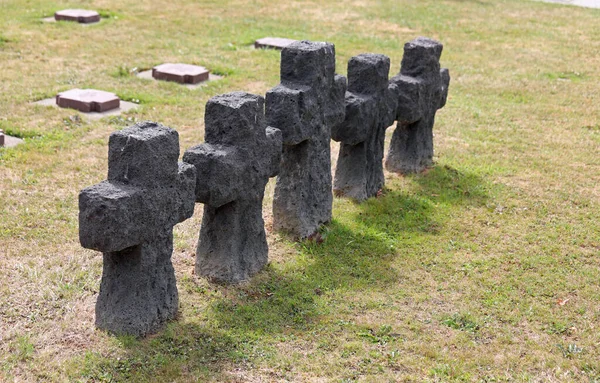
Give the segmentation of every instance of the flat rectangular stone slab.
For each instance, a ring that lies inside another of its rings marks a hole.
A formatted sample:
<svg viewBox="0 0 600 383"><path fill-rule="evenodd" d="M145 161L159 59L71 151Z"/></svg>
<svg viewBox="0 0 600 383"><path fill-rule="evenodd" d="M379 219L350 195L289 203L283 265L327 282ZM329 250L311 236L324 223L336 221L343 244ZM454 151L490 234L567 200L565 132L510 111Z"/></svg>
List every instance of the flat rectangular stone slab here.
<svg viewBox="0 0 600 383"><path fill-rule="evenodd" d="M209 73L209 77L207 81L205 81L195 84L191 84L187 83L181 84L183 86L189 89L196 89L201 87L208 83L209 80L210 81L213 81L218 80L223 78L222 76L216 75ZM136 77L148 80L156 80L152 75L152 70L148 70L137 73Z"/></svg>
<svg viewBox="0 0 600 383"><path fill-rule="evenodd" d="M82 113L82 116L88 120L99 120L104 117L120 115L123 112L138 108L139 106L138 104L121 100L118 108L109 110L104 112L96 112ZM51 107L60 108L56 103L56 98L54 97L52 98L44 99L36 101L31 104Z"/></svg>
<svg viewBox="0 0 600 383"><path fill-rule="evenodd" d="M100 21L100 16L98 12L90 10L76 9L65 9L67 10L56 11L54 17L56 21L71 21L81 23L94 23Z"/></svg>
<svg viewBox="0 0 600 383"><path fill-rule="evenodd" d="M0 130L0 148L5 147L13 147L18 145L24 142L23 140L15 137L9 136L4 134L2 130Z"/></svg>
<svg viewBox="0 0 600 383"><path fill-rule="evenodd" d="M281 50L297 40L289 39L285 38L271 37L267 37L256 40L254 45L256 49L274 49Z"/></svg>
<svg viewBox="0 0 600 383"><path fill-rule="evenodd" d="M56 97L56 103L59 107L75 109L85 113L94 112L98 112L100 113L114 109L119 108L120 104L120 99L115 94L108 92L91 89L75 89L60 93Z"/></svg>
<svg viewBox="0 0 600 383"><path fill-rule="evenodd" d="M209 79L209 71L205 68L200 66L178 63L175 64L171 63L167 63L156 66L152 69L152 78L159 80L171 81L183 84L196 84L205 81Z"/></svg>

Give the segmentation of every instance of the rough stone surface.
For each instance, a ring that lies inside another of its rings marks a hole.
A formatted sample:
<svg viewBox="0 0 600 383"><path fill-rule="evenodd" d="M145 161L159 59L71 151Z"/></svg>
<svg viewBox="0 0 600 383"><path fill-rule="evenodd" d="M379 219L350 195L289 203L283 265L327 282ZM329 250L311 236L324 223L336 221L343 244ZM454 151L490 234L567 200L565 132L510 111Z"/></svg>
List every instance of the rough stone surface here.
<svg viewBox="0 0 600 383"><path fill-rule="evenodd" d="M119 108L120 104L120 99L115 94L108 92L91 89L73 89L68 91L60 93L56 96L56 103L59 107L75 109L85 113L96 112L100 113Z"/></svg>
<svg viewBox="0 0 600 383"><path fill-rule="evenodd" d="M1 129L0 132L0 147L4 147L5 145L5 136L3 131Z"/></svg>
<svg viewBox="0 0 600 383"><path fill-rule="evenodd" d="M174 272L171 262L173 246L173 226L191 216L194 209L196 181L196 172L193 166L178 162L179 152L179 134L174 130L152 122L144 122L111 134L109 142L109 168L107 180L82 190L79 196L79 235L82 246L103 252L103 275L96 307L96 326L111 333L140 336L157 331L166 321L175 317L178 309L178 296Z"/></svg>
<svg viewBox="0 0 600 383"><path fill-rule="evenodd" d="M255 41L255 49L274 49L281 50L284 48L297 41L292 39L273 37L265 37Z"/></svg>
<svg viewBox="0 0 600 383"><path fill-rule="evenodd" d="M440 69L440 59L443 47L441 43L431 39L420 37L405 44L400 74L389 80L397 86L398 98L397 116L398 124L393 134L389 151L385 165L389 171L405 174L419 172L432 165L433 161L433 129L436 112L445 105L447 97L450 78L448 69Z"/></svg>
<svg viewBox="0 0 600 383"><path fill-rule="evenodd" d="M161 80L177 82L183 84L196 84L205 81L209 79L209 71L205 68L201 66L177 63L175 64L168 63L156 66L152 70L152 77L158 80Z"/></svg>
<svg viewBox="0 0 600 383"><path fill-rule="evenodd" d="M195 192L197 202L204 203L204 213L196 256L196 274L203 276L214 282L226 284L242 282L261 270L268 262L268 249L262 214L262 204L265 187L269 178L277 175L281 154L282 139L280 130L266 127L264 119L264 98L244 92L235 92L214 97L207 102L205 117L205 142L186 151L182 160L195 166L198 176Z"/></svg>
<svg viewBox="0 0 600 383"><path fill-rule="evenodd" d="M283 49L281 56L281 83L266 94L266 110L267 124L281 130L284 144L280 172L277 180L273 205L274 228L300 238L305 238L315 233L322 224L331 221L332 199L332 183L330 150L331 128L345 120L344 96L346 88L346 78L335 74L335 50L333 44L318 42L303 41L295 42Z"/></svg>
<svg viewBox="0 0 600 383"><path fill-rule="evenodd" d="M76 9L67 9L65 10L57 11L54 16L56 21L72 21L82 23L92 23L100 21L100 16L98 12L90 10Z"/></svg>
<svg viewBox="0 0 600 383"><path fill-rule="evenodd" d="M348 90L345 96L345 104L346 110L344 123L335 126L332 130L332 139L341 142L334 181L334 190L337 195L349 197L359 201L375 196L384 184L383 162L385 133L386 128L393 124L395 119L398 96L395 84L389 84L388 78L390 66L390 61L387 56L379 54L361 54L350 59L348 66Z"/></svg>

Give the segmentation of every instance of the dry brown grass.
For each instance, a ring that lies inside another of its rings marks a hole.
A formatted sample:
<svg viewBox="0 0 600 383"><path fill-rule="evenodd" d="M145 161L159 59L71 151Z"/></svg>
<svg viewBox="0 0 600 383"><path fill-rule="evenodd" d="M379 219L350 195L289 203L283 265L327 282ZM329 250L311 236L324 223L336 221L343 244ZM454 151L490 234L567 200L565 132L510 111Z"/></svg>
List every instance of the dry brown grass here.
<svg viewBox="0 0 600 383"><path fill-rule="evenodd" d="M599 76L600 48L599 11L520 1L437 1L273 2L240 0L224 2L101 0L92 4L110 16L96 26L40 23L41 17L71 5L92 7L91 3L55 3L10 0L0 3L0 78L0 128L25 137L28 144L0 153L0 381L313 381L430 381L591 382L599 380L600 182ZM278 52L251 50L252 40L269 35L334 41L341 74L349 57L368 51L390 55L393 73L399 69L403 43L421 34L444 41L443 63L452 73L449 104L438 115L436 129L436 167L424 174L406 178L387 173L388 190L383 197L358 205L336 198L334 223L323 232L326 242L294 244L270 231L273 182L267 188L265 207L271 265L253 281L240 287L217 287L193 276L194 255L202 209L199 205L193 218L175 227L174 263L181 300L180 318L163 332L143 341L111 337L93 329L94 306L101 273L101 255L81 248L77 238L77 191L105 178L108 134L127 123L116 120L91 121L71 119L77 112L30 105L34 101L73 87L96 87L141 100L141 107L123 117L138 120L155 120L179 130L182 150L202 141L204 103L214 95L240 89L261 94L278 82ZM147 68L165 61L197 62L227 76L195 91L126 75L133 68Z"/></svg>

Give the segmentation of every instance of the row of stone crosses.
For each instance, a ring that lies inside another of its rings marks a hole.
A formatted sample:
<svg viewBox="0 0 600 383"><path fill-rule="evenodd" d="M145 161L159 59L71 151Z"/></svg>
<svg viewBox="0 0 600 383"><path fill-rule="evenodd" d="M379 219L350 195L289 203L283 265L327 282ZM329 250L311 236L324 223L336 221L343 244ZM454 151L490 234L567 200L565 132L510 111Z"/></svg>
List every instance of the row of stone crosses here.
<svg viewBox="0 0 600 383"><path fill-rule="evenodd" d="M140 336L157 331L166 321L175 317L178 310L178 293L171 258L173 250L173 226L192 216L196 202L205 204L196 255L195 273L217 283L230 284L248 280L268 263L268 249L262 213L264 191L269 178L277 176L273 205L273 229L306 239L332 218L333 192L361 201L374 196L384 185L383 162L385 130L397 120L386 162L387 170L403 173L417 172L432 164L434 118L437 110L445 105L450 77L447 69L440 69L441 43L421 37L406 44L399 75L389 79L390 59L382 54L362 54L351 58L348 64L348 79L335 73L335 53L333 44L307 41L295 42L282 50L280 84L268 91L265 97L237 91L217 96L208 101L205 112L205 142L185 151L182 162L178 162L180 152L178 131L152 122L144 122L110 134L107 180L82 190L79 197L80 242L85 247L103 252L103 273L96 308L96 326L112 333ZM331 174L330 139L342 142L334 180Z"/></svg>

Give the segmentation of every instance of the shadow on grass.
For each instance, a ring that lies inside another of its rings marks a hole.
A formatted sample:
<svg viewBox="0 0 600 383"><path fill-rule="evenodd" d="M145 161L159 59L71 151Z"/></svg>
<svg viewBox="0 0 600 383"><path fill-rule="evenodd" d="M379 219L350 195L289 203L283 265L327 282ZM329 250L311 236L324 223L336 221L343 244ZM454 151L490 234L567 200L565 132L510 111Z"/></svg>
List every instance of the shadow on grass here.
<svg viewBox="0 0 600 383"><path fill-rule="evenodd" d="M479 206L484 205L489 197L489 186L482 178L474 174L457 170L448 166L436 166L423 173L408 176L415 183L415 188L409 192L400 190L387 190L378 198L372 198L361 204L356 205L356 212L353 219L355 223L359 224L363 232L368 232L372 236L384 238L393 245L409 236L436 235L442 227L446 216L440 212L456 210L464 206Z"/></svg>
<svg viewBox="0 0 600 383"><path fill-rule="evenodd" d="M373 288L384 288L398 281L398 273L392 266L398 247L404 245L407 233L421 238L435 236L443 223L432 218L440 206L454 210L468 204L483 204L488 197L488 190L482 180L474 175L443 166L434 168L425 173L412 176L417 188L411 193L399 191L388 191L379 198L373 198L358 206L347 216L335 220L322 231L324 242L304 241L297 244L298 254L294 263L279 269L271 266L244 285L227 287L212 285L223 296L208 303L202 323L170 323L167 329L153 338L140 341L126 338L119 338L127 354L123 359L106 358L90 353L84 363L84 376L94 381L148 380L155 376L172 380L191 376L222 381L235 381L235 377L227 373L231 365L243 365L265 357L274 352L266 339L272 339L299 331L310 331L322 316L329 314L332 306L331 295L336 291L349 291L357 293Z"/></svg>
<svg viewBox="0 0 600 383"><path fill-rule="evenodd" d="M273 352L267 338L286 336L292 331L307 331L319 321L319 316L329 313L327 296L336 289L356 291L375 285L385 285L397 280L397 274L390 265L392 253L386 241L360 232L352 231L335 220L328 226L323 243L305 241L298 244L300 264L284 270L278 270L270 265L246 284L235 286L211 285L211 289L218 290L223 297L210 302L205 311L205 316L201 322L171 322L164 331L148 339L139 340L119 336L120 348L124 349L125 355L119 359L103 356L96 353L88 353L78 369L78 376L91 381L145 381L155 376L171 381L191 376L220 381L236 381L227 371L232 364L241 365L266 357ZM190 279L187 283L196 283Z"/></svg>
<svg viewBox="0 0 600 383"><path fill-rule="evenodd" d="M374 286L386 285L397 280L397 274L390 264L393 252L385 239L365 233L351 230L337 221L333 221L323 233L324 242L304 241L298 244L300 266L281 271L276 270L271 267L254 278L248 285L224 288L233 299L224 299L214 303L210 309L212 317L222 326L243 331L272 334L291 328L301 330L306 328L320 316L328 313L328 309L319 297L335 290L359 290Z"/></svg>
<svg viewBox="0 0 600 383"><path fill-rule="evenodd" d="M484 204L489 197L490 189L490 185L479 176L475 174L462 170L458 170L449 166L448 165L431 167L427 172L412 176L415 181L420 185L420 192L417 194L426 197L433 197L437 203L460 205L472 205L479 206Z"/></svg>
<svg viewBox="0 0 600 383"><path fill-rule="evenodd" d="M228 374L221 373L226 362L241 363L252 355L251 342L236 339L225 332L193 324L171 322L165 330L153 337L141 340L127 337L119 337L118 340L125 351L125 355L118 358L104 356L94 352L88 352L76 367L78 377L84 381L98 382L147 381L174 381L182 378L187 382L190 375L199 381L213 378L219 381L227 381Z"/></svg>

